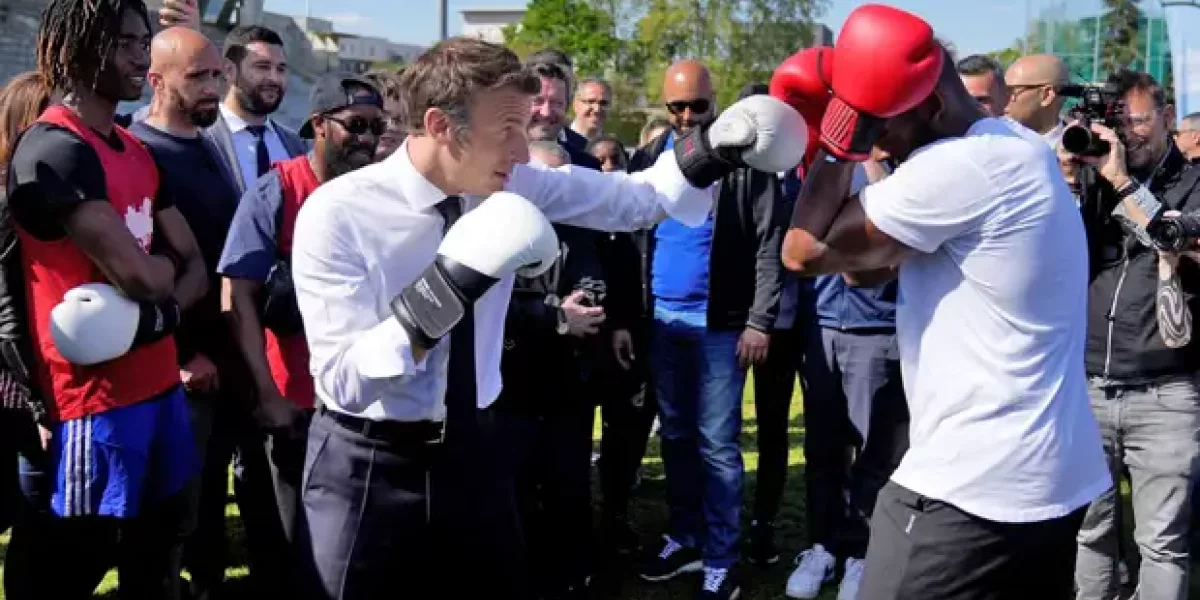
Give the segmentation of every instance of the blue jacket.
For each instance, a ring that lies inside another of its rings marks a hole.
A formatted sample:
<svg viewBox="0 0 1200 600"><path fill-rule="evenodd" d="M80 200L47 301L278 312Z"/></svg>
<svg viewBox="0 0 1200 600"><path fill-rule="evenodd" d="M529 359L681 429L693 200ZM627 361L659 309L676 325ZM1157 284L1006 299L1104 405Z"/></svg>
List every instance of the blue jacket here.
<svg viewBox="0 0 1200 600"><path fill-rule="evenodd" d="M804 312L805 297L812 302L818 324L824 327L845 330L868 329L895 329L895 305L897 294L897 284L895 280L881 286L871 288L865 287L858 288L849 286L840 275L823 275L804 281L800 287L801 307L798 313L798 319ZM783 184L785 199L789 213L797 198L801 182L793 169L786 174Z"/></svg>

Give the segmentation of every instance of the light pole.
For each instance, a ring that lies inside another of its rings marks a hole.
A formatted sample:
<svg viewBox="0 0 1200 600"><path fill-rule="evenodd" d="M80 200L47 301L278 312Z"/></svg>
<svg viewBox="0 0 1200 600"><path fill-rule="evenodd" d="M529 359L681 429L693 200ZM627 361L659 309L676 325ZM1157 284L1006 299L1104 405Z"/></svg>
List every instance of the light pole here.
<svg viewBox="0 0 1200 600"><path fill-rule="evenodd" d="M448 38L448 0L438 0L438 8L440 23L440 30L439 28L440 35L439 39L444 40Z"/></svg>

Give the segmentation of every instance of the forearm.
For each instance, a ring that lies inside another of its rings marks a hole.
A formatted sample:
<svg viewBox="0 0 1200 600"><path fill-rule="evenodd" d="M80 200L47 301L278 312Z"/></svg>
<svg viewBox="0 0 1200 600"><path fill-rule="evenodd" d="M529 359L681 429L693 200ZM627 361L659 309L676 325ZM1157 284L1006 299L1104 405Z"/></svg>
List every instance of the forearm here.
<svg viewBox="0 0 1200 600"><path fill-rule="evenodd" d="M209 280L204 261L198 253L194 253L183 260L182 275L177 279L174 296L181 308L185 310L194 306L204 298L208 292Z"/></svg>
<svg viewBox="0 0 1200 600"><path fill-rule="evenodd" d="M264 329L257 315L257 311L252 297L248 297L244 294L234 294L231 307L226 312L237 345L245 361L255 386L260 392L273 390L279 392L272 376L266 354Z"/></svg>
<svg viewBox="0 0 1200 600"><path fill-rule="evenodd" d="M1160 333L1166 346L1170 348L1180 348L1189 344L1192 333L1192 317L1181 284L1177 270L1170 264L1160 259L1159 276L1156 297L1156 316Z"/></svg>
<svg viewBox="0 0 1200 600"><path fill-rule="evenodd" d="M822 150L817 156L804 183L792 214L791 228L804 230L817 240L824 240L836 219L851 196L851 187L854 173L857 163L845 162L833 162L826 160L827 155Z"/></svg>

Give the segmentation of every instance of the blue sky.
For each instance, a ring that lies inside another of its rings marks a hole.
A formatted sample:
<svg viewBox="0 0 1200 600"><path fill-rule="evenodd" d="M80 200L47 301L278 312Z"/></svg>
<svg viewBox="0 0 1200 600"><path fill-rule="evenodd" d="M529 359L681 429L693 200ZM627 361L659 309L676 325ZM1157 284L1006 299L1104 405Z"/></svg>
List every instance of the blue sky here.
<svg viewBox="0 0 1200 600"><path fill-rule="evenodd" d="M1027 17L1052 2L1063 4L1069 1L1071 12L1099 5L1099 0L884 0L891 4L922 16L944 37L954 43L961 55L998 49L1008 46L1023 33ZM438 36L437 0L308 0L314 17L332 18L342 32L388 37L391 41L427 45ZM459 31L461 21L457 11L466 8L524 6L524 0L447 0L449 7L449 25L451 36ZM848 13L863 2L850 0L832 0L830 8L823 21L836 32ZM266 0L267 11L299 15L305 12L306 0Z"/></svg>

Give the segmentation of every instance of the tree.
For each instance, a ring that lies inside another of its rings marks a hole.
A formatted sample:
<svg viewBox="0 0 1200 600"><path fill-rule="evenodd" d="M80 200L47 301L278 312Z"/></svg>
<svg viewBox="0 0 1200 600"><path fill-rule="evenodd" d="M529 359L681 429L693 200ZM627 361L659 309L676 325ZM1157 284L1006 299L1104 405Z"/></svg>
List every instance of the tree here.
<svg viewBox="0 0 1200 600"><path fill-rule="evenodd" d="M552 47L562 51L573 58L575 72L580 75L600 75L613 63L622 50L623 44L616 34L616 24L612 15L601 7L585 0L531 0L521 22L504 28L505 43L515 52L523 57L542 48Z"/></svg>
<svg viewBox="0 0 1200 600"><path fill-rule="evenodd" d="M662 77L667 67L677 59L692 58L704 62L712 72L720 106L727 106L735 100L741 88L751 82L767 82L775 67L784 59L812 42L814 20L824 12L828 0L649 0L647 9L635 28L635 53L642 59L646 69L644 79L645 95L655 103L660 102Z"/></svg>
<svg viewBox="0 0 1200 600"><path fill-rule="evenodd" d="M1103 33L1101 51L1101 60L1103 71L1111 73L1124 68L1132 67L1142 54L1138 40L1139 21L1141 14L1138 4L1139 0L1103 0L1106 10L1101 18L1101 26Z"/></svg>

